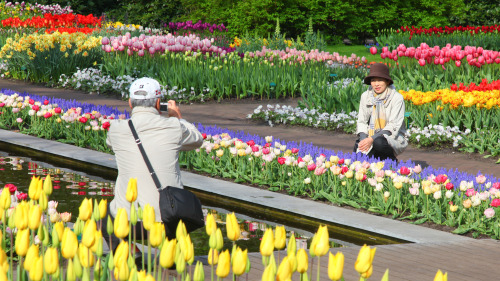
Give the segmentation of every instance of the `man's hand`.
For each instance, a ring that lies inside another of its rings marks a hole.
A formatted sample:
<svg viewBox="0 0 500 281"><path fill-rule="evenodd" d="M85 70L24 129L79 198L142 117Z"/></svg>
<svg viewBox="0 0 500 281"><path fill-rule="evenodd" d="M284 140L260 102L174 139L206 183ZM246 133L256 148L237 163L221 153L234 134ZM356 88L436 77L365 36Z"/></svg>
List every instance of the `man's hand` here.
<svg viewBox="0 0 500 281"><path fill-rule="evenodd" d="M174 100L169 100L168 103L168 116L171 117L175 117L179 119L182 119L181 113L179 108Z"/></svg>
<svg viewBox="0 0 500 281"><path fill-rule="evenodd" d="M359 150L363 152L369 151L367 150L372 146L373 142L373 138L372 137L368 137L359 142L358 147Z"/></svg>

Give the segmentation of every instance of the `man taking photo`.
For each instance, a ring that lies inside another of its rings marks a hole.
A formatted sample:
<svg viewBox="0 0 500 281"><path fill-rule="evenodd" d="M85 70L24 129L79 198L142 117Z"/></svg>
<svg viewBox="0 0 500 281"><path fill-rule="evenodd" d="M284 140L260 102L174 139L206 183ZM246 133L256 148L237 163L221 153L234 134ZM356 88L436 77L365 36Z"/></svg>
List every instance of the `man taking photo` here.
<svg viewBox="0 0 500 281"><path fill-rule="evenodd" d="M183 119L179 108L173 100L168 100L168 117L162 117L160 101L162 95L160 85L157 81L151 78L140 78L132 83L129 92L129 105L132 110L131 119L146 153L162 187L168 186L179 188L183 188L180 176L180 169L178 161L180 151L192 150L200 147L204 138L194 125ZM139 204L143 207L149 203L155 210L156 221L161 222L159 203L159 193L131 131L127 120L112 120L107 136L107 144L115 153L118 170L118 176L116 181L114 198L109 205L109 211L113 218L116 217L118 208L124 208L127 212L130 220L130 204L126 199L126 193L129 179L137 177L137 199L134 204ZM118 238L112 235L112 248L115 249L119 242ZM136 233L141 233L142 223L138 222L136 226L138 228ZM167 229L167 235L176 231ZM108 234L103 231L103 236ZM106 242L109 237L104 237Z"/></svg>

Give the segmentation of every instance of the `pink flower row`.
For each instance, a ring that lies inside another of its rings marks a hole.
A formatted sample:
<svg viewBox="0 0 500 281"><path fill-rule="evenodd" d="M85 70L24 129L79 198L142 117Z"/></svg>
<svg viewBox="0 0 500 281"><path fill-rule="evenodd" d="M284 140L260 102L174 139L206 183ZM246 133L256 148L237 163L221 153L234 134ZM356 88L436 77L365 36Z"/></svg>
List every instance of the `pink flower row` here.
<svg viewBox="0 0 500 281"><path fill-rule="evenodd" d="M349 57L340 55L336 52L332 53L321 51L321 52L317 49L310 50L309 52L303 50L291 49L287 47L285 50L274 50L266 48L264 45L261 51L249 52L249 57L267 57L269 61L273 61L273 57L282 60L292 59L299 62L311 61L326 62L330 64L334 62L338 62L344 64L350 64L358 62L361 63L367 63L366 57L359 57L353 54Z"/></svg>
<svg viewBox="0 0 500 281"><path fill-rule="evenodd" d="M147 36L144 33L137 37L132 37L127 31L126 35L115 37L102 37L102 49L106 52L121 52L126 51L128 55L132 55L136 52L139 56L143 56L147 52L152 55L157 53L162 54L166 51L177 52L185 52L189 51L198 52L204 52L215 53L219 55L227 54L225 49L212 45L213 41L209 39L200 39L199 37L192 34L187 36L175 36L171 34Z"/></svg>
<svg viewBox="0 0 500 281"><path fill-rule="evenodd" d="M489 50L485 50L481 47L467 46L463 47L459 45L452 46L449 44L442 48L438 46L432 47L432 48L425 43L423 43L418 47L407 47L403 44L400 44L395 50L389 51L388 47L382 47L381 58L383 59L387 58L396 61L401 57L413 58L418 60L419 65L423 66L427 64L443 65L450 61L454 61L456 66L460 68L462 59L466 58L468 64L473 66L480 67L486 64L500 64L500 53L497 51ZM373 47L369 49L372 54L377 54L377 49Z"/></svg>

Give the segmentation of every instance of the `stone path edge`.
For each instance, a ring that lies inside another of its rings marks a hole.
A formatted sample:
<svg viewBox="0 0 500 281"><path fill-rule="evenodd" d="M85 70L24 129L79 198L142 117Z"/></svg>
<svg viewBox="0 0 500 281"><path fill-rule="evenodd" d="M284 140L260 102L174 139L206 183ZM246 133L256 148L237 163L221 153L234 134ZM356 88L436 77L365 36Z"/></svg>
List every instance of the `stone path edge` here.
<svg viewBox="0 0 500 281"><path fill-rule="evenodd" d="M464 242L472 240L471 238L390 219L313 201L264 190L183 171L182 172L182 179L184 186L207 193L211 193L221 196L233 198L241 201L281 210L301 216L309 217L328 222L403 240L415 243L432 243L457 241ZM6 143L80 161L112 169L117 169L114 155L87 149L6 130L0 130L0 141Z"/></svg>

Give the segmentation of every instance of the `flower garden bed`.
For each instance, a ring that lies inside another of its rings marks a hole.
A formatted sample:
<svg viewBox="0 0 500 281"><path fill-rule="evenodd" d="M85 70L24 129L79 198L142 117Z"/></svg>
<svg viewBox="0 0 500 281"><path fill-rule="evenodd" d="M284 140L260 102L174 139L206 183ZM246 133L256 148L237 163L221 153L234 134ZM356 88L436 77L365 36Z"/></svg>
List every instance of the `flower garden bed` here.
<svg viewBox="0 0 500 281"><path fill-rule="evenodd" d="M257 184L276 191L285 191L290 194L309 197L315 200L324 200L341 205L347 205L402 219L411 219L418 223L429 221L459 228L454 232L461 233L471 232L475 236L481 234L498 237L496 217L490 217L491 211L495 212L497 205L497 196L500 196L498 179L492 176L472 175L452 170L434 169L430 167L422 169L410 162L398 163L391 161L379 162L366 156L332 151L306 144L291 142L287 143L267 137L252 136L241 132L234 132L215 127L198 126L206 139L201 149L181 154L180 161L185 168L246 183ZM101 111L107 110L103 114L90 107L83 110L75 108L75 103L69 103L59 100L57 106L42 97L23 98L14 96L2 96L1 119L4 128L15 128L24 133L28 133L52 139L56 136L60 140L82 146L105 151L105 133L109 119L119 114L103 107ZM23 118L22 122L18 123L16 118Z"/></svg>

